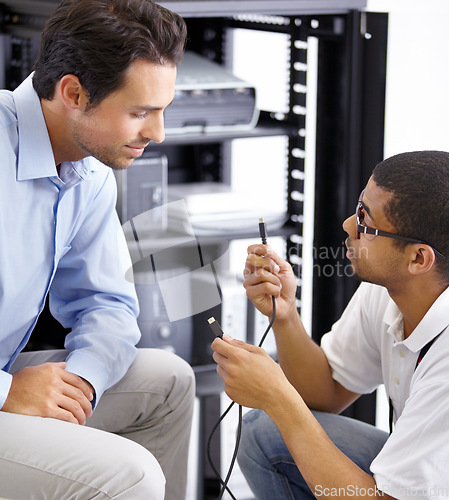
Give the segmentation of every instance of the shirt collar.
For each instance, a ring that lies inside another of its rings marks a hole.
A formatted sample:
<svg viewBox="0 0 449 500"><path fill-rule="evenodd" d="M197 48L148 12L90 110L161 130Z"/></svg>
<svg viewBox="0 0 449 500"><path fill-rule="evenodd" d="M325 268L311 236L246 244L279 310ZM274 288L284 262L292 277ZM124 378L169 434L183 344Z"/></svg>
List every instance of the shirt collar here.
<svg viewBox="0 0 449 500"><path fill-rule="evenodd" d="M403 342L403 316L401 312L394 301L390 299L384 313L383 321L388 327L388 333L394 338L396 342Z"/></svg>
<svg viewBox="0 0 449 500"><path fill-rule="evenodd" d="M19 139L17 177L18 181L58 176L51 144L39 97L33 88L32 81L33 73L13 92L17 115ZM89 178L92 172L98 170L100 163L92 157L88 157L76 162L68 162L82 180Z"/></svg>
<svg viewBox="0 0 449 500"><path fill-rule="evenodd" d="M19 181L47 177L57 176L57 172L51 144L41 106L39 98L32 85L32 74L13 92L16 108L18 123L18 163L17 178Z"/></svg>
<svg viewBox="0 0 449 500"><path fill-rule="evenodd" d="M397 342L402 342L404 346L413 352L417 352L449 326L449 286L435 301L410 336L404 340L401 339L399 333L401 329L399 326L403 321L403 316L393 300L391 300L385 311L383 320L388 326L388 333L394 337Z"/></svg>

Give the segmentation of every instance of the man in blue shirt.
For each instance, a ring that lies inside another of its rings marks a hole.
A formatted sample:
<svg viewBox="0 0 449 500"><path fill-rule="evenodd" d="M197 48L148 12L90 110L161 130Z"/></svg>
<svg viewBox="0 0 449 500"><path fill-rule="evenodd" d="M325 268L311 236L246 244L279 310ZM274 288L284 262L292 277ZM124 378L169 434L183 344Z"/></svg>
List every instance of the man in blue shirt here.
<svg viewBox="0 0 449 500"><path fill-rule="evenodd" d="M165 138L163 112L173 99L177 65L182 57L186 34L185 22L177 15L149 0L63 0L45 27L34 72L14 92L0 91L0 143L2 179L0 186L0 321L0 495L12 498L109 498L182 499L185 495L187 455L194 395L194 380L191 368L181 359L164 351L135 349L140 335L137 323L138 305L133 285L124 279L131 263L115 209L116 188L112 169L127 169L151 141L160 142ZM66 336L64 350L22 353L49 294L52 315L72 332Z"/></svg>

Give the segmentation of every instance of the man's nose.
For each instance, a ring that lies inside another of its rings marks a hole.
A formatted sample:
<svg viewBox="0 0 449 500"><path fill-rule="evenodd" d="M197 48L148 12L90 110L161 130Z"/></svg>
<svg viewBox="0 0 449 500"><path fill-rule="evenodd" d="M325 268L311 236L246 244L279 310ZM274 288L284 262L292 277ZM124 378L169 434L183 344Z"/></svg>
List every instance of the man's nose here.
<svg viewBox="0 0 449 500"><path fill-rule="evenodd" d="M356 238L356 216L354 213L353 215L349 217L344 221L342 225L343 229L350 237L355 238Z"/></svg>
<svg viewBox="0 0 449 500"><path fill-rule="evenodd" d="M145 123L145 125L141 131L141 135L148 138L157 143L160 143L164 141L165 137L164 116L162 111L156 115L152 117L152 119Z"/></svg>

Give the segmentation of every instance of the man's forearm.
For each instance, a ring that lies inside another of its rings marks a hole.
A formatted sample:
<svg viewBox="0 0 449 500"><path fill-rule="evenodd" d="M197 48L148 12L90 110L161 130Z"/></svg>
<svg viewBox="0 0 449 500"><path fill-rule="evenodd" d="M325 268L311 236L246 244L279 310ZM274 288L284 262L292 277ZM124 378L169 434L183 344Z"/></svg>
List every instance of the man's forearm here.
<svg viewBox="0 0 449 500"><path fill-rule="evenodd" d="M297 312L293 311L284 321L275 322L273 328L276 338L278 358L281 366L287 378L290 382L301 395L303 399L310 408L330 412L339 413L359 396L346 390L332 378L332 373L326 357L321 348L308 335Z"/></svg>

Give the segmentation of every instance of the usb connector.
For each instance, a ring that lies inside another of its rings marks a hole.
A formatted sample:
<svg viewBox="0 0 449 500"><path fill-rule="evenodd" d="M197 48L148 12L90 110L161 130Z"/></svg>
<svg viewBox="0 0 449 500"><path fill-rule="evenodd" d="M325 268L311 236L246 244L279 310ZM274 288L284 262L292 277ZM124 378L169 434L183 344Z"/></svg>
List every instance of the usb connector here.
<svg viewBox="0 0 449 500"><path fill-rule="evenodd" d="M267 235L265 223L263 218L259 218L259 233L263 244L266 245L267 243Z"/></svg>
<svg viewBox="0 0 449 500"><path fill-rule="evenodd" d="M218 337L222 340L223 336L224 333L220 325L215 319L216 318L212 317L208 319L208 322L212 330L216 337Z"/></svg>

